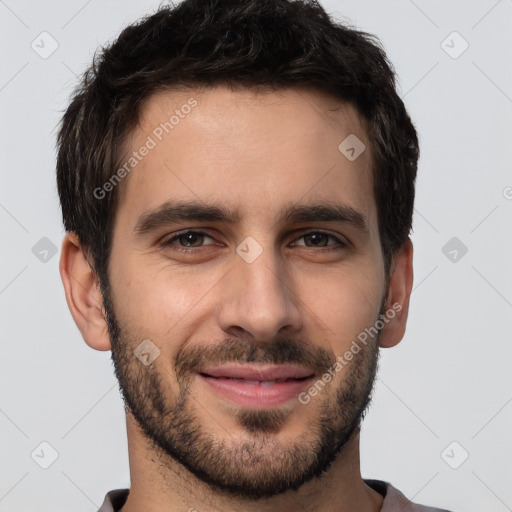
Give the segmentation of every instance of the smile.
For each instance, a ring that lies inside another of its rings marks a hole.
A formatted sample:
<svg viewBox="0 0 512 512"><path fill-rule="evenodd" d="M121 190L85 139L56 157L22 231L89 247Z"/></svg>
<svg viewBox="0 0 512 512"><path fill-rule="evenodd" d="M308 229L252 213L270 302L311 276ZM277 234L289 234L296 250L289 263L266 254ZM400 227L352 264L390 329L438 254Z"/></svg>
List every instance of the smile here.
<svg viewBox="0 0 512 512"><path fill-rule="evenodd" d="M314 373L310 370L303 367L287 365L232 365L223 367L205 368L199 373L199 378L207 385L208 389L224 399L245 407L260 408L266 408L274 406L279 406L296 399L299 394L306 388L314 377Z"/></svg>

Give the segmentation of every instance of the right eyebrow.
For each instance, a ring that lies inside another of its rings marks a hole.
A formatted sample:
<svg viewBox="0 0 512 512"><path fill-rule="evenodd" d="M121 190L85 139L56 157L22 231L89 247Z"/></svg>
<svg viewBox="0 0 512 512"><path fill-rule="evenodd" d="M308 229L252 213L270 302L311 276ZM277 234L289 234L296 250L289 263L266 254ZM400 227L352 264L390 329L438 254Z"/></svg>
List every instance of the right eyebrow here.
<svg viewBox="0 0 512 512"><path fill-rule="evenodd" d="M219 204L210 204L206 205L198 202L167 201L155 209L144 213L140 216L134 229L135 235L142 235L156 230L162 227L185 220L217 222L222 222L232 224L239 222L240 216L238 211Z"/></svg>

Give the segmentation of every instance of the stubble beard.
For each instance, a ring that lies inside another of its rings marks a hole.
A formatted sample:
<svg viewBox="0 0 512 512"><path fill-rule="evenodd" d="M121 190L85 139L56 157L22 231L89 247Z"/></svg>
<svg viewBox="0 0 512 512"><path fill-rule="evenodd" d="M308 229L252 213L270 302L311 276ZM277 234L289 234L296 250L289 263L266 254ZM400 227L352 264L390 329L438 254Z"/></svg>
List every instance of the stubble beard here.
<svg viewBox="0 0 512 512"><path fill-rule="evenodd" d="M321 375L335 364L336 356L318 347L314 348L292 339L280 339L275 342L258 346L242 340L228 340L214 347L207 345L190 349L178 355L174 367L176 377L164 371L157 360L149 366L143 365L132 353L142 339L118 322L110 297L110 288L103 291L105 315L112 344L112 360L125 405L136 421L151 448L162 464L171 470L179 463L208 486L209 490L215 495L245 500L268 498L300 487L328 470L349 440L357 433L369 406L378 368L378 335L355 355L350 364L345 366L329 386L319 392L316 399L305 405L297 403L294 407L312 407L319 412L307 421L298 437L285 443L279 439L279 433L293 414L293 406L259 410L233 407L232 412L239 429L234 435L212 419L206 410L201 418L196 411L202 412L203 407L193 395L190 386L200 363L236 361L240 363L296 363L316 368L316 375ZM179 383L179 390L173 398L170 383L173 379ZM331 385L338 380L336 389Z"/></svg>

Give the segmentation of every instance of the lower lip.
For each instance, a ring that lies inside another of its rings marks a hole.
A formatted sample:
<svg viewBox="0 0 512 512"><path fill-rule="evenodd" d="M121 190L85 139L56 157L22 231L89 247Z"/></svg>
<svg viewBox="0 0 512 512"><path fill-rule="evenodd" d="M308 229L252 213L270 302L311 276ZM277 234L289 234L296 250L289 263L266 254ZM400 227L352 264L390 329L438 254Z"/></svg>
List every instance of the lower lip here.
<svg viewBox="0 0 512 512"><path fill-rule="evenodd" d="M293 380L282 382L278 382L269 386L262 385L261 382L257 384L240 382L241 381L228 378L217 378L200 374L200 378L216 392L226 398L240 405L250 407L260 407L279 406L293 399L297 399L297 396L309 385L313 378L309 378L301 380Z"/></svg>

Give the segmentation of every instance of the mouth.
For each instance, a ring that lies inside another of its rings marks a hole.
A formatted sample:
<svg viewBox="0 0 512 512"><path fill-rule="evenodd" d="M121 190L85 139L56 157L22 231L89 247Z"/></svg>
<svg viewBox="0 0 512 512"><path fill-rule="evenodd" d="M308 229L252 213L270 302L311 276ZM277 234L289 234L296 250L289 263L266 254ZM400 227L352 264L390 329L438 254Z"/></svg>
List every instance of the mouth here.
<svg viewBox="0 0 512 512"><path fill-rule="evenodd" d="M314 377L314 372L304 367L292 365L246 365L228 365L220 367L203 368L199 373L199 377L210 389L223 398L242 406L256 408L265 408L282 405L296 398L310 383Z"/></svg>

